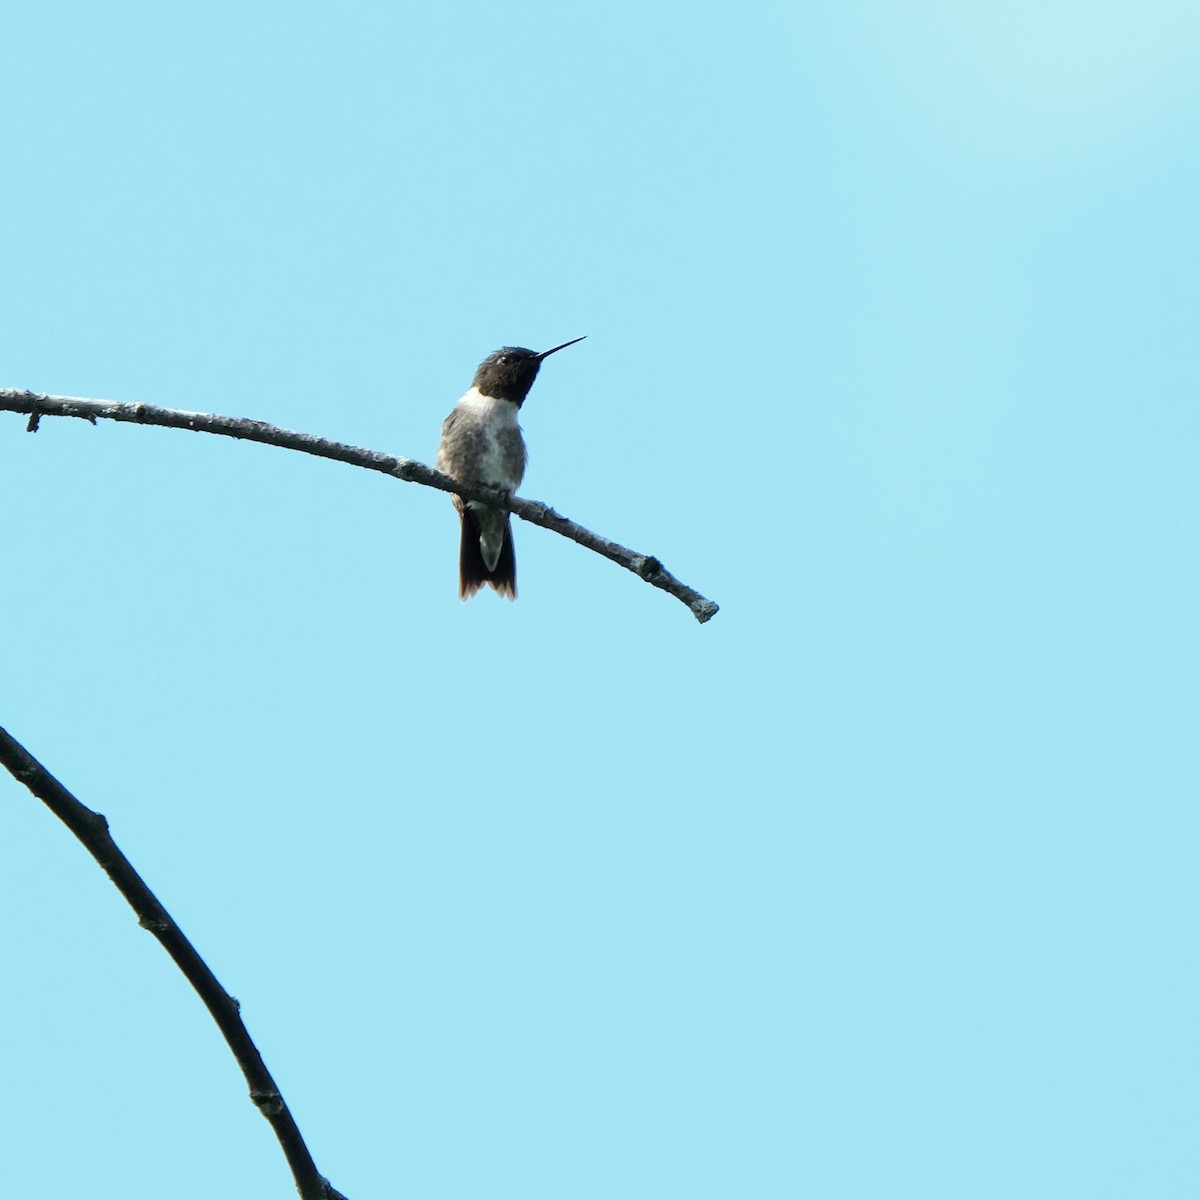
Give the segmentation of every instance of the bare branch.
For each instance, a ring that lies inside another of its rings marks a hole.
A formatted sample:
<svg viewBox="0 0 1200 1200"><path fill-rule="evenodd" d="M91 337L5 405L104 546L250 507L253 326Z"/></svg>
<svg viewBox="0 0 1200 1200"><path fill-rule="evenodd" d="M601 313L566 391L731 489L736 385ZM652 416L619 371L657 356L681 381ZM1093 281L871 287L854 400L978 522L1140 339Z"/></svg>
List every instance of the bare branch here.
<svg viewBox="0 0 1200 1200"><path fill-rule="evenodd" d="M249 1086L251 1099L273 1128L283 1150L302 1200L346 1200L318 1171L288 1107L240 1017L238 1002L225 991L215 976L112 839L106 818L83 805L10 735L0 727L0 763L48 807L70 829L109 876L138 916L139 924L158 939L201 998L229 1046Z"/></svg>
<svg viewBox="0 0 1200 1200"><path fill-rule="evenodd" d="M15 389L0 389L0 410L29 414L28 431L36 432L41 416L77 417L94 423L100 418L131 423L163 426L232 437L294 450L373 470L470 499L484 500L503 506L525 521L556 532L612 560L683 602L702 624L718 612L718 605L676 579L654 556L640 554L588 530L541 503L503 495L494 489L464 485L417 461L357 447L247 419L189 412L149 405L46 395Z"/></svg>

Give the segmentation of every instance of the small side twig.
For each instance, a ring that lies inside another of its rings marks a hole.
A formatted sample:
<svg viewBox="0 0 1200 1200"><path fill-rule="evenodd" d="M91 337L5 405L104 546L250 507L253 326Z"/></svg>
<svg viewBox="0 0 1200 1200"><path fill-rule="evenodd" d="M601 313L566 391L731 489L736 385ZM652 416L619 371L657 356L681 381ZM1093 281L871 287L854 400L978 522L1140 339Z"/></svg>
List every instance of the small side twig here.
<svg viewBox="0 0 1200 1200"><path fill-rule="evenodd" d="M718 612L718 605L678 580L655 557L641 554L596 534L538 502L509 497L490 489L463 484L417 461L285 429L250 419L189 412L139 403L127 403L40 394L18 389L0 389L0 410L30 414L29 431L34 433L42 416L76 417L95 423L98 418L184 429L242 439L307 453L395 476L400 479L473 499L489 501L506 507L515 515L528 522L556 532L610 559L684 603L700 623L706 622Z"/></svg>
<svg viewBox="0 0 1200 1200"><path fill-rule="evenodd" d="M157 938L201 998L229 1046L249 1086L251 1099L274 1129L303 1200L347 1200L319 1172L288 1107L240 1017L238 1003L224 988L112 839L106 818L82 804L5 730L0 727L0 764L45 804L79 840L108 875L138 916L139 924Z"/></svg>

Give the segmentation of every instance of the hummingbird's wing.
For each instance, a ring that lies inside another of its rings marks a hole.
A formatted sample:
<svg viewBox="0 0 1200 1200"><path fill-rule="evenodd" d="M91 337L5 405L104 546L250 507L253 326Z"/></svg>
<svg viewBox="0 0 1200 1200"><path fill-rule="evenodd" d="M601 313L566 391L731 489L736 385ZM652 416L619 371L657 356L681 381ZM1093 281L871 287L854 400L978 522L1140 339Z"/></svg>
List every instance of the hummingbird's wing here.
<svg viewBox="0 0 1200 1200"><path fill-rule="evenodd" d="M446 474L455 475L450 463L449 446L456 426L459 422L461 414L456 406L443 422L442 431L442 437L438 452L436 464L437 469Z"/></svg>
<svg viewBox="0 0 1200 1200"><path fill-rule="evenodd" d="M461 414L456 407L443 422L443 433L435 464L438 470L454 478L458 477L453 464L450 449L455 429ZM464 501L456 494L452 494L451 498L456 508L461 514L464 510Z"/></svg>

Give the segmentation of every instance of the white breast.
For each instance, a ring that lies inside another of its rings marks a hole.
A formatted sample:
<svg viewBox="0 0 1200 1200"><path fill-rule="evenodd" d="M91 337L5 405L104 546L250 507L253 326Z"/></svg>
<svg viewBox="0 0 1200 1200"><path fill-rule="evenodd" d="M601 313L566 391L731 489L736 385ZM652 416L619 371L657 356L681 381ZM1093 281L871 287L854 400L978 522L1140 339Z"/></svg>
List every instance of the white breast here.
<svg viewBox="0 0 1200 1200"><path fill-rule="evenodd" d="M520 439L517 405L511 401L485 396L473 386L460 400L456 407L469 413L478 420L481 437L480 452L477 459L479 477L503 488L514 490L520 485L523 475L523 464L520 473L514 476L511 472L512 455L511 450L514 437ZM507 444L510 454L503 453L502 443Z"/></svg>
<svg viewBox="0 0 1200 1200"><path fill-rule="evenodd" d="M476 413L490 424L513 427L517 425L517 406L513 402L483 395L473 386L458 402L456 407Z"/></svg>

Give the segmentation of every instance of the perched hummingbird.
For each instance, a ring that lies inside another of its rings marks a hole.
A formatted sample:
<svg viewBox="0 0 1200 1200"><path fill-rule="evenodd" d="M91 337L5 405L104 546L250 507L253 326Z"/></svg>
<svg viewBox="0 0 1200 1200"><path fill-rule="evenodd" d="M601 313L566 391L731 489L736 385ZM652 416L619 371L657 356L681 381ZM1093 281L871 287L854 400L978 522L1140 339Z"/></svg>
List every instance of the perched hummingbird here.
<svg viewBox="0 0 1200 1200"><path fill-rule="evenodd" d="M584 339L580 337L539 353L519 347L503 347L490 355L478 366L472 386L446 418L436 462L438 470L465 483L488 485L513 493L522 481L527 455L517 416L545 358ZM465 501L456 494L453 499L461 520L459 597L465 601L487 584L512 601L517 597L515 560L509 512L476 500Z"/></svg>

